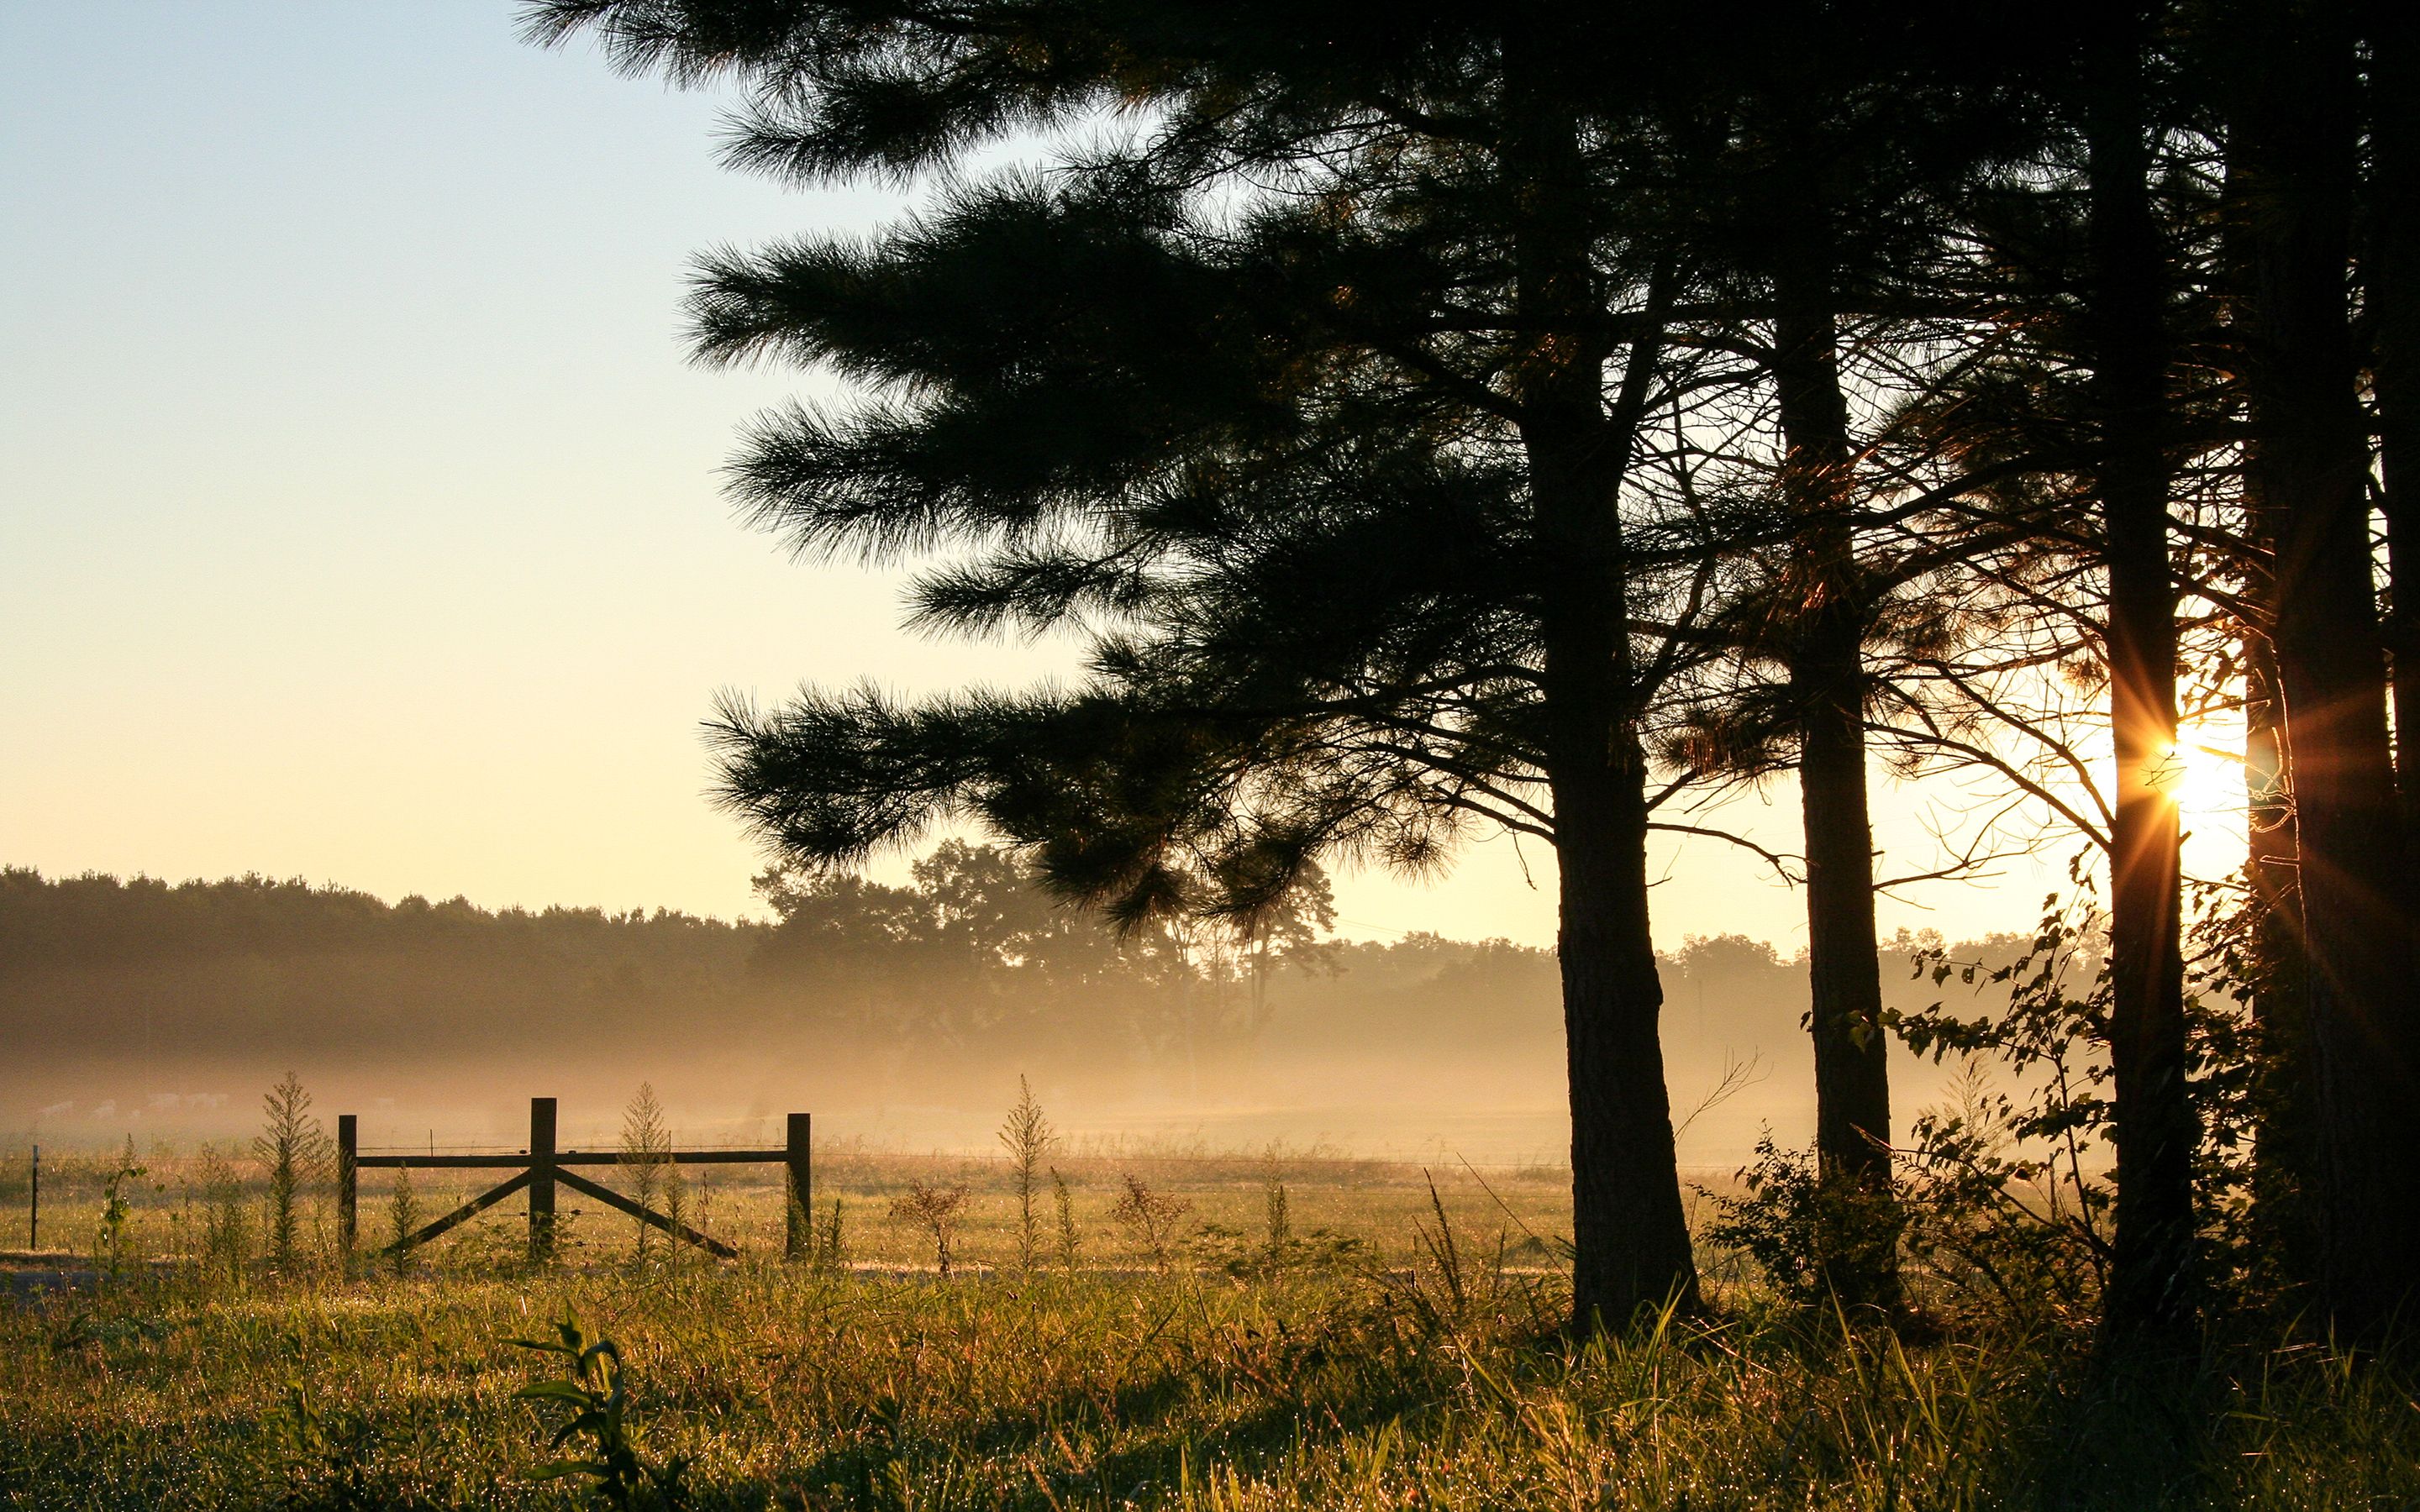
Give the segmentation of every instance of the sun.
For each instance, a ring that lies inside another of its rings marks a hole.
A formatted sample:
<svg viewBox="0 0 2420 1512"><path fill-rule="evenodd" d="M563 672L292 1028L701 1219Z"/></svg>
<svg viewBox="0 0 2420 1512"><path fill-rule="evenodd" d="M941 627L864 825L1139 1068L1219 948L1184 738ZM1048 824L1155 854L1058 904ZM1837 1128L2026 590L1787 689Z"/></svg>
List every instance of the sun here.
<svg viewBox="0 0 2420 1512"><path fill-rule="evenodd" d="M2187 729L2169 751L2164 778L2158 785L2166 792L2189 825L2197 820L2211 820L2240 813L2245 804L2245 781L2242 757L2205 737L2211 733Z"/></svg>

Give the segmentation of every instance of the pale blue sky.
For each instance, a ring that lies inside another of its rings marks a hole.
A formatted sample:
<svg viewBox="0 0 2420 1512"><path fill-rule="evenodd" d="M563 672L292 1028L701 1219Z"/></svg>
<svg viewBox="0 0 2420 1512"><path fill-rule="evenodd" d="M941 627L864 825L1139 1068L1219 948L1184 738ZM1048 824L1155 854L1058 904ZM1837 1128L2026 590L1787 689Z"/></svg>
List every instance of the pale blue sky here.
<svg viewBox="0 0 2420 1512"><path fill-rule="evenodd" d="M706 803L699 719L722 686L775 697L802 678L928 688L974 678L1022 681L1060 662L1050 650L934 644L900 633L892 583L848 568L803 569L732 522L714 474L744 416L805 382L794 374L702 372L683 363L678 307L690 255L711 243L873 225L903 202L884 193L784 192L714 165L715 100L613 76L583 47L550 54L519 43L504 0L186 5L0 4L0 860L57 872L267 873L503 904L666 905L726 916L746 909L756 856ZM1349 877L1342 889L1349 933L1421 929L1545 942L1553 936L1550 858L1493 842L1440 887ZM1699 844L1675 854L1658 898L1658 937L1736 930L1792 945L1800 903L1737 854ZM1940 914L1888 917L1958 929L2028 917L2042 889L2028 880L2003 895L1945 892ZM1789 849L1796 817L1785 788L1756 828Z"/></svg>

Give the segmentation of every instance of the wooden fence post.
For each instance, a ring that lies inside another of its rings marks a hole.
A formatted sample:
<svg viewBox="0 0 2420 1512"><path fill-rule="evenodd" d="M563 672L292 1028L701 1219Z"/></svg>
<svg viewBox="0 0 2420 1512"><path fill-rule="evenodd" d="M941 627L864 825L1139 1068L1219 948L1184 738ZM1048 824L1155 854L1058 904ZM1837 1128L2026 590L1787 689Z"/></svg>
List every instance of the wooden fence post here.
<svg viewBox="0 0 2420 1512"><path fill-rule="evenodd" d="M28 1249L39 1250L39 1162L40 1149L38 1143L32 1146L30 1179L28 1232Z"/></svg>
<svg viewBox="0 0 2420 1512"><path fill-rule="evenodd" d="M358 1140L357 1115L341 1113L337 1119L337 1186L338 1229L341 1263L347 1275L351 1274L357 1242L357 1172Z"/></svg>
<svg viewBox="0 0 2420 1512"><path fill-rule="evenodd" d="M550 1097L534 1097L531 1101L531 1119L528 1155L531 1179L528 1194L529 1251L531 1261L540 1264L550 1258L553 1250L555 1211L556 1099Z"/></svg>
<svg viewBox="0 0 2420 1512"><path fill-rule="evenodd" d="M808 1113L793 1112L787 1115L786 1138L786 1162L788 1198L786 1220L786 1257L794 1262L807 1257L810 1250L812 1224L811 1119Z"/></svg>

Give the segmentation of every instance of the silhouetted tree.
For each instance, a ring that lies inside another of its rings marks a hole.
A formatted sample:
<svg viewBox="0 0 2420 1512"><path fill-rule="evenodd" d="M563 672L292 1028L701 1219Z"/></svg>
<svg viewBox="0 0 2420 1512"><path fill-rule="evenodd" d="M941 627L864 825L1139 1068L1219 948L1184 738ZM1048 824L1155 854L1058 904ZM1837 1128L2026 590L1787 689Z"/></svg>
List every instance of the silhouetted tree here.
<svg viewBox="0 0 2420 1512"><path fill-rule="evenodd" d="M946 161L1008 125L1060 121L1117 98L1155 100L1133 147L1071 160L1056 178L952 192L941 209L865 247L805 243L710 262L695 306L702 351L722 361L770 353L814 360L915 398L834 417L792 411L759 427L737 466L740 497L801 547L892 552L942 543L983 551L919 591L927 621L965 627L1092 625L1097 678L1078 694L962 698L903 711L867 693L725 713L725 779L733 805L793 855L849 861L956 809L1034 848L1053 880L1132 920L1187 907L1247 919L1325 850L1431 866L1473 819L1549 840L1559 855L1581 1315L1612 1318L1695 1290L1662 1072L1645 848L1657 802L1645 741L1657 690L1688 657L1687 640L1637 632L1691 617L1677 493L1657 490L1651 440L1699 364L1670 334L1690 283L1668 222L1699 133L1669 66L1699 49L1680 21L1615 32L1552 9L1402 13L1170 8L1137 16L1071 8L954 9L563 4L537 12L554 35L593 23L626 63L739 75L755 92L736 158L796 174L890 171Z"/></svg>
<svg viewBox="0 0 2420 1512"><path fill-rule="evenodd" d="M2274 527L2273 637L2288 735L2295 812L2308 1020L2316 1082L2318 1214L2324 1290L2337 1321L2361 1333L2381 1329L2409 1294L2420 1257L2420 1167L2408 1157L2404 1127L2420 1088L2420 991L2415 991L2409 854L2389 731L2387 646L2373 584L2372 455L2348 288L2361 148L2360 61L2353 8L2328 0L2277 0L2221 9L2237 62L2229 151L2250 265L2242 322L2242 366L2257 494ZM2371 83L2381 108L2383 173L2398 173L2400 100L2391 97L2411 22L2373 12L2385 71Z"/></svg>
<svg viewBox="0 0 2420 1512"><path fill-rule="evenodd" d="M2050 6L2005 39L1888 6L1774 6L1731 57L1709 49L1695 18L1648 8L1030 4L743 0L550 0L528 12L542 38L592 30L620 65L741 86L734 162L796 178L916 175L1028 132L1115 128L1037 172L964 182L870 243L810 240L706 259L692 311L703 357L817 363L864 386L855 409L774 413L752 431L734 475L752 517L809 552L945 556L912 591L926 627L1072 633L1091 653L1077 687L895 702L867 689L724 708L714 724L730 806L801 866L848 864L955 817L988 825L1058 889L1099 904L1192 982L1180 921L1219 919L1247 937L1332 854L1426 869L1479 823L1556 847L1581 1318L1619 1319L1696 1288L1672 1159L1644 852L1676 794L1794 764L1804 795L1822 1171L1883 1181L1890 1104L1879 1039L1868 755L1977 764L2104 848L2110 881L2108 1008L2071 1020L2107 1053L2118 1170L2110 1336L2178 1330L2194 1310L2195 1121L2178 812L2167 785L2189 696L2235 700L2233 677L2179 671L2242 654L2293 800L2301 926L2329 1296L2356 1328L2385 1317L2412 1268L2420 1196L2391 1126L2414 1088L2412 883L2387 705L2409 604L2376 601L2361 338L2348 298L2361 206L2392 577L2399 579L2412 283L2410 28L2391 7L2326 0ZM861 885L814 882L811 906L881 903ZM2099 731L2116 744L2115 790L2093 776Z"/></svg>

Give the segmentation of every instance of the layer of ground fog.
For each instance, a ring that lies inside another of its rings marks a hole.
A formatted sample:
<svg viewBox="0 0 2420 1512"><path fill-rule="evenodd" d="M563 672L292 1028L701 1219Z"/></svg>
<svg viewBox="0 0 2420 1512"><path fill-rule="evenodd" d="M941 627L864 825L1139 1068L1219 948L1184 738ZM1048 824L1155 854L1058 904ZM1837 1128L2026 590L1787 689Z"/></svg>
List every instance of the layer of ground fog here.
<svg viewBox="0 0 2420 1512"><path fill-rule="evenodd" d="M523 1141L529 1096L559 1096L566 1141L606 1136L638 1083L652 1082L689 1141L777 1141L784 1112L813 1111L820 1138L985 1148L1022 1073L1063 1128L1402 1150L1452 1150L1482 1162L1553 1157L1569 1147L1559 969L1550 950L1417 934L1389 944L1306 939L1275 953L1236 953L1231 941L1121 934L1035 890L1000 852L956 845L921 861L915 885L890 888L844 878L775 894L781 923L726 923L671 914L489 911L251 878L180 886L0 869L0 1041L37 1052L0 1058L0 1152L28 1136L53 1147L250 1136L261 1090L293 1070L327 1113L359 1114L365 1142ZM1661 958L1664 1045L1684 1162L1729 1168L1746 1160L1765 1125L1792 1145L1812 1135L1806 965L1740 936L1695 940ZM1946 991L1910 974L1911 937L1883 951L1889 1006L1917 1011ZM1947 1069L1896 1052L1893 1088L1910 1110L1938 1098ZM2015 940L1960 945L1959 959L2007 960ZM1753 1064L1737 1095L1687 1118L1741 1066Z"/></svg>

